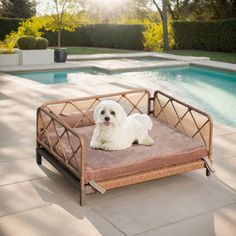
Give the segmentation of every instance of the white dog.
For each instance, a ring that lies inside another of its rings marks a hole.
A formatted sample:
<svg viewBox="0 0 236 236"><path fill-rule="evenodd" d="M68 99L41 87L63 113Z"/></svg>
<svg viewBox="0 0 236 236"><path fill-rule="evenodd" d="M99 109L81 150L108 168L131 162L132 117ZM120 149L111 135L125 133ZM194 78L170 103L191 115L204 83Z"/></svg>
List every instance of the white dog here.
<svg viewBox="0 0 236 236"><path fill-rule="evenodd" d="M96 127L93 134L92 139L90 144L91 148L97 149L110 150L122 150L131 147L134 142L143 145L153 145L153 140L148 134L148 130L151 130L153 124L151 120L148 115L142 114L133 114L127 117L126 113L120 104L111 100L106 100L101 102L96 108L94 112L94 118L96 125Z"/></svg>

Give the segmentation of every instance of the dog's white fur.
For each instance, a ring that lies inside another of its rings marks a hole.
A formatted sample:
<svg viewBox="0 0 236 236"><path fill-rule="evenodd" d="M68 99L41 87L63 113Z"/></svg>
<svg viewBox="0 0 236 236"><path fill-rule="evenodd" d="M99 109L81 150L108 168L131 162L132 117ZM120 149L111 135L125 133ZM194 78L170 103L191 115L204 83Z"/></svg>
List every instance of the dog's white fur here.
<svg viewBox="0 0 236 236"><path fill-rule="evenodd" d="M152 130L151 129L153 125L151 120L148 115L138 113L127 116L124 110L120 104L111 100L106 100L101 102L96 108L93 115L95 121L96 127L93 134L92 139L90 144L91 148L97 149L110 150L122 150L131 147L134 142L143 145L153 145L153 140L148 134L148 130Z"/></svg>

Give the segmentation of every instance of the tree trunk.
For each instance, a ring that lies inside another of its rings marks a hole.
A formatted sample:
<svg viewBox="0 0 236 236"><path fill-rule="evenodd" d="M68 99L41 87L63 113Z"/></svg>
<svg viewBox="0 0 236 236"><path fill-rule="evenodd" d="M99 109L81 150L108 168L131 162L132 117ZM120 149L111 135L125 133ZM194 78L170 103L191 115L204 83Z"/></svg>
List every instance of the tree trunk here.
<svg viewBox="0 0 236 236"><path fill-rule="evenodd" d="M61 46L61 30L59 30L58 33L58 48L62 47Z"/></svg>
<svg viewBox="0 0 236 236"><path fill-rule="evenodd" d="M167 20L168 20L167 16L168 8L168 3L167 1L169 0L162 0L162 11L161 9L158 5L156 0L152 0L154 5L155 5L160 15L162 23L163 33L164 46L164 50L166 51L170 50L169 46L168 29L168 24Z"/></svg>
<svg viewBox="0 0 236 236"><path fill-rule="evenodd" d="M163 32L164 46L164 50L166 51L170 50L169 45L168 30L167 16L167 12L168 8L167 0L162 0L163 7L162 12L162 18L161 16L162 20Z"/></svg>

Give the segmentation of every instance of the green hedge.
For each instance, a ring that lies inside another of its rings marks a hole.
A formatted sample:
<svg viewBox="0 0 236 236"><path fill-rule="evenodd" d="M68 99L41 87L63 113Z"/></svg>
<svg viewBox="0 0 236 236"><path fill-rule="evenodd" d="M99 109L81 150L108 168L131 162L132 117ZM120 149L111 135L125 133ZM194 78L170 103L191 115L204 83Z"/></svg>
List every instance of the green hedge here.
<svg viewBox="0 0 236 236"><path fill-rule="evenodd" d="M176 21L172 24L175 43L177 49L189 49L206 50L213 51L236 52L236 19L228 19L228 20L200 22L201 21Z"/></svg>
<svg viewBox="0 0 236 236"><path fill-rule="evenodd" d="M0 40L3 40L4 39L6 34L8 34L12 31L16 31L19 26L20 21L22 21L22 19L16 18L10 18L0 17Z"/></svg>
<svg viewBox="0 0 236 236"><path fill-rule="evenodd" d="M74 32L68 32L66 31L62 32L62 36L61 41L62 46L81 46L102 47L111 48L126 49L143 50L143 33L144 29L143 25L124 25L102 24L97 24L95 25L89 25L83 26L79 28ZM57 46L57 37L56 33L49 32L45 32L44 36L49 40L51 46Z"/></svg>
<svg viewBox="0 0 236 236"><path fill-rule="evenodd" d="M174 21L172 24L173 32L173 36L175 40L175 47L178 49L193 49L215 51L236 52L236 19L227 19L229 20L213 21ZM62 37L61 42L62 46L81 46L102 47L124 49L143 50L143 38L144 26L140 24L134 25L101 24L95 24L93 25L87 25L77 28L75 32L70 32L66 31L62 32ZM0 40L4 39L4 36L14 30L17 30L19 23L22 19L16 19L0 17ZM49 46L57 46L57 33L49 32L45 32L45 36L49 41Z"/></svg>

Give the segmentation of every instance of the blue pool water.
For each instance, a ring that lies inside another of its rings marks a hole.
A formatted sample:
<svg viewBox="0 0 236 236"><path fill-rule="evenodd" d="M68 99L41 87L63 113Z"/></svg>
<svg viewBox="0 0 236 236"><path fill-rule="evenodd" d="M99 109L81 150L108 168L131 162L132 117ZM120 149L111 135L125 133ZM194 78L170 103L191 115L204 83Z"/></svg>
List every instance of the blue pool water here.
<svg viewBox="0 0 236 236"><path fill-rule="evenodd" d="M87 73L91 74L96 73L93 69L85 68L87 69L79 69L63 70L51 71L35 72L15 73L14 75L24 78L28 79L45 84L56 84L65 83L69 82L69 77L72 75L80 73Z"/></svg>
<svg viewBox="0 0 236 236"><path fill-rule="evenodd" d="M195 67L188 67L184 68L169 68L133 73L125 73L118 75L123 78L126 79L134 77L134 81L136 85L140 81L145 79L147 87L164 91L169 94L182 100L202 110L207 112L218 122L231 126L236 127L236 73L227 72L214 70Z"/></svg>
<svg viewBox="0 0 236 236"><path fill-rule="evenodd" d="M112 78L118 83L126 85L138 86L138 85L147 87L156 90L162 90L174 96L207 112L217 121L227 125L236 127L236 73L227 72L195 67L181 67L177 68L171 68L155 69L147 71L122 73L111 75L109 75L91 70L83 70L48 72L18 74L18 76L43 83L52 84L81 81L100 81L102 80L106 81Z"/></svg>

